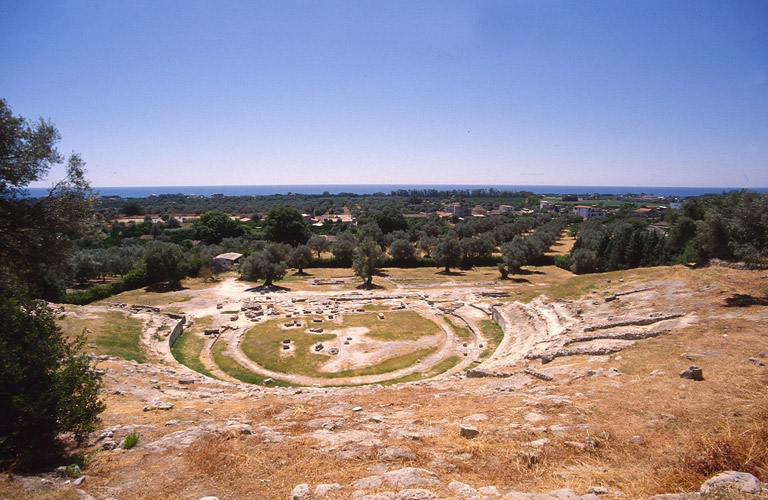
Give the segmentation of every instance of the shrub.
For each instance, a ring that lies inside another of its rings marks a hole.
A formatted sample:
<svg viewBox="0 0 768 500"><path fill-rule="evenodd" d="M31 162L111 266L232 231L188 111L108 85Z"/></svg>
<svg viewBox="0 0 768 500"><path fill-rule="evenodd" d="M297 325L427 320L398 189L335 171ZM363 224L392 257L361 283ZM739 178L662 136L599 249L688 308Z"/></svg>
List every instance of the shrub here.
<svg viewBox="0 0 768 500"><path fill-rule="evenodd" d="M23 470L33 470L49 467L64 457L64 447L59 438L60 433L71 432L79 442L92 430L104 405L98 398L101 382L100 378L92 369L88 358L80 353L83 343L82 335L73 341L68 341L56 324L53 312L43 302L3 295L0 299L0 359L0 462L0 467L12 467Z"/></svg>
<svg viewBox="0 0 768 500"><path fill-rule="evenodd" d="M137 432L133 432L127 436L124 440L122 444L122 449L130 449L136 446L140 439L140 434Z"/></svg>

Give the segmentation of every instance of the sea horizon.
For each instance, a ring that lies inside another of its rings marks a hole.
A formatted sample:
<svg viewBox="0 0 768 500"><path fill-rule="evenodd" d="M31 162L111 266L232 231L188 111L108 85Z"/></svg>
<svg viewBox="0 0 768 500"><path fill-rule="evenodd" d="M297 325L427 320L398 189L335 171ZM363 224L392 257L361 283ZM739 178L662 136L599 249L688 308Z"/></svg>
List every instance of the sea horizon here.
<svg viewBox="0 0 768 500"><path fill-rule="evenodd" d="M500 191L527 191L541 195L585 195L589 194L614 195L634 194L664 197L687 197L714 194L744 189L761 193L768 193L768 187L755 188L733 187L607 186L583 185L503 185L481 184L306 184L304 185L212 185L190 186L140 186L94 187L93 189L100 197L143 198L159 195L175 194L205 196L220 194L227 196L259 196L299 194L306 195L315 195L349 193L361 195L379 193L389 194L398 190L425 190L432 189L444 191L458 190L493 189ZM27 188L28 196L33 197L45 196L50 188Z"/></svg>

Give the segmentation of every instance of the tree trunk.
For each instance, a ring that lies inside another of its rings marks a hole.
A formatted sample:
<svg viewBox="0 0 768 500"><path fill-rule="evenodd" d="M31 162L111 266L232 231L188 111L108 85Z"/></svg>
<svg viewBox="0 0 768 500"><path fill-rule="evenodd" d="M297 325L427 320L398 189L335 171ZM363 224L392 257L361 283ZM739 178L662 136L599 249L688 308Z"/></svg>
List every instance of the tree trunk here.
<svg viewBox="0 0 768 500"><path fill-rule="evenodd" d="M271 287L273 283L271 278L269 278L265 280L264 287Z"/></svg>

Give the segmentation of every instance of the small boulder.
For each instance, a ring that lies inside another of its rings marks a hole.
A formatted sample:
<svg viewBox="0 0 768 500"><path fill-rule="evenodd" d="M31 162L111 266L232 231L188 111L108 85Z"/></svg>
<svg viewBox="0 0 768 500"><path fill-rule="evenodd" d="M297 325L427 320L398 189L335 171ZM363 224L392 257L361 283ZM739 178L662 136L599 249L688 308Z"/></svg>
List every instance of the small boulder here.
<svg viewBox="0 0 768 500"><path fill-rule="evenodd" d="M459 497L467 498L475 494L477 491L476 489L464 483L454 480L449 484L448 488L456 493Z"/></svg>
<svg viewBox="0 0 768 500"><path fill-rule="evenodd" d="M694 380L695 381L703 381L704 379L703 374L703 370L699 367L695 365L691 365L688 369L681 371L679 375L681 378Z"/></svg>
<svg viewBox="0 0 768 500"><path fill-rule="evenodd" d="M305 483L304 484L300 484L294 487L289 496L290 500L310 500L312 497L312 492L310 486Z"/></svg>
<svg viewBox="0 0 768 500"><path fill-rule="evenodd" d="M379 459L388 462L414 460L418 459L417 458L416 454L409 450L401 447L392 446L383 449L379 454Z"/></svg>
<svg viewBox="0 0 768 500"><path fill-rule="evenodd" d="M428 490L424 489L404 489L399 492L394 496L395 500L425 500L435 498L438 496Z"/></svg>
<svg viewBox="0 0 768 500"><path fill-rule="evenodd" d="M397 488L408 488L416 486L439 485L440 483L438 476L433 472L418 468L410 467L400 469L387 472L381 477L391 486Z"/></svg>
<svg viewBox="0 0 768 500"><path fill-rule="evenodd" d="M761 483L756 477L751 474L737 471L725 471L711 478L702 484L700 491L704 494L712 494L718 491L726 491L739 492L749 494L757 494L761 493L762 487Z"/></svg>
<svg viewBox="0 0 768 500"><path fill-rule="evenodd" d="M749 360L751 362L755 365L758 366L765 366L765 363L758 358L756 357L750 357Z"/></svg>
<svg viewBox="0 0 768 500"><path fill-rule="evenodd" d="M379 488L382 484L382 477L378 475L374 475L359 479L355 481L350 486L355 489L359 489L363 490Z"/></svg>
<svg viewBox="0 0 768 500"><path fill-rule="evenodd" d="M314 496L318 498L325 496L330 492L335 491L341 490L344 488L340 484L336 483L331 484L318 484L314 491Z"/></svg>
<svg viewBox="0 0 768 500"><path fill-rule="evenodd" d="M473 439L479 435L479 430L475 427L463 424L460 427L460 436L469 439Z"/></svg>

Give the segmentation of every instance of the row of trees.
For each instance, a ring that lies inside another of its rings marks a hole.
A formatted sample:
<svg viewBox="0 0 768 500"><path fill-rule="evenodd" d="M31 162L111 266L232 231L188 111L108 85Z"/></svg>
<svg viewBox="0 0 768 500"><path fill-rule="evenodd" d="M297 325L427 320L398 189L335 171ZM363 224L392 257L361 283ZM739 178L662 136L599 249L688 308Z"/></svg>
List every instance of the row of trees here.
<svg viewBox="0 0 768 500"><path fill-rule="evenodd" d="M710 258L717 258L730 261L743 261L754 266L764 265L768 254L768 194L759 194L752 191L743 190L716 195L710 195L689 199L684 203L681 211L672 217L669 238L669 244L673 251L681 254L684 261L701 263Z"/></svg>
<svg viewBox="0 0 768 500"><path fill-rule="evenodd" d="M622 222L611 224L603 224L597 221L589 221L582 224L569 259L563 265L578 274L671 264L674 256L669 246L667 237L655 231L649 231L644 227Z"/></svg>
<svg viewBox="0 0 768 500"><path fill-rule="evenodd" d="M559 238L566 222L563 218L558 218L548 222L526 237L515 235L512 240L503 244L501 248L502 260L498 267L503 278L507 278L509 273L520 273L522 266L534 263L544 255Z"/></svg>
<svg viewBox="0 0 768 500"><path fill-rule="evenodd" d="M668 215L669 232L667 236L641 222L629 222L621 220L606 224L598 221L589 221L581 224L576 242L568 258L558 263L577 273L587 273L639 267L665 265L673 263L690 263L703 264L713 257L728 261L742 261L753 267L765 267L768 256L768 195L745 190L691 198L685 201L680 211L673 211Z"/></svg>

